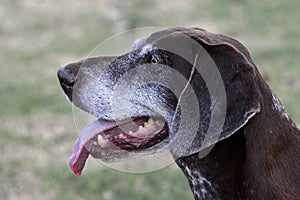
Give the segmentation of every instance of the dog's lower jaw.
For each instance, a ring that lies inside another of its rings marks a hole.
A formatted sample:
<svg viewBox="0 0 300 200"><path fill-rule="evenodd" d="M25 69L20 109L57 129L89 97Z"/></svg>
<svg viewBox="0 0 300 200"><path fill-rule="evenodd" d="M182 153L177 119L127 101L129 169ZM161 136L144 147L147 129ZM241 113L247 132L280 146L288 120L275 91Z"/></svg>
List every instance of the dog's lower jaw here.
<svg viewBox="0 0 300 200"><path fill-rule="evenodd" d="M259 199L290 199L297 200L300 196L300 181L297 175L300 168L300 132L288 116L280 110L276 109L276 102L271 100L275 98L271 91L266 84L261 84L265 92L261 107L261 112L254 117L240 130L228 138L217 143L209 154L201 160L196 153L187 157L179 158L176 162L187 177L196 200L205 199L246 199L250 200Z"/></svg>

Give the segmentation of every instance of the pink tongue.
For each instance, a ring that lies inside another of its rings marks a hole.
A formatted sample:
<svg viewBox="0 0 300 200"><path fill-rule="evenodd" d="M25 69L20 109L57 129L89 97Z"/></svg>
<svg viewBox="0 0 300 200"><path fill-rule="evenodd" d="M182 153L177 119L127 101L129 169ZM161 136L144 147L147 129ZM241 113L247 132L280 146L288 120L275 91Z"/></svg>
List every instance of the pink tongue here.
<svg viewBox="0 0 300 200"><path fill-rule="evenodd" d="M80 175L85 165L87 159L89 155L89 151L86 149L85 144L96 135L105 130L110 129L116 126L116 122L110 122L102 120L97 120L92 122L85 127L81 133L74 146L74 149L72 154L69 160L69 165L72 170L76 175Z"/></svg>

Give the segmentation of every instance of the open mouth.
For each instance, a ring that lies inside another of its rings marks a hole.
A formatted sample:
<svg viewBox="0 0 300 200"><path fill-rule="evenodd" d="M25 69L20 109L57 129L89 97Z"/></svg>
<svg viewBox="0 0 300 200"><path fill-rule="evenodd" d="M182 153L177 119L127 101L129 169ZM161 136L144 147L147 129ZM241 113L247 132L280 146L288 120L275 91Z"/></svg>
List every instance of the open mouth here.
<svg viewBox="0 0 300 200"><path fill-rule="evenodd" d="M85 163L91 151L96 152L99 156L103 155L107 156L107 152L112 151L139 151L154 146L164 140L169 135L167 123L165 121L151 117L136 117L116 122L99 119L87 125L81 133L74 146L73 152L69 160L69 164L71 168L76 175L80 175L85 165Z"/></svg>

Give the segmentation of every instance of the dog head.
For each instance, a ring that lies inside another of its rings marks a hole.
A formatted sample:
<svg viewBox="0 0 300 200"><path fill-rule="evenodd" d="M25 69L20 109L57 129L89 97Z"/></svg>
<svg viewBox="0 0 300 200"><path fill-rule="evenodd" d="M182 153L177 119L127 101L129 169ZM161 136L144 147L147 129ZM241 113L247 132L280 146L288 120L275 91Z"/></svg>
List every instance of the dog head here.
<svg viewBox="0 0 300 200"><path fill-rule="evenodd" d="M88 58L65 66L58 71L58 76L62 87L69 100L76 106L96 116L98 120L88 125L82 133L75 146L73 154L70 160L70 165L75 173L80 174L89 153L106 161L114 161L138 154L139 155L154 153L169 149L175 158L187 156L207 148L221 140L230 136L245 124L253 116L260 111L259 94L255 82L258 73L246 48L240 43L235 40L225 36L211 33L201 29L173 28L157 32L144 39L138 40L133 46L132 51L120 56Z"/></svg>

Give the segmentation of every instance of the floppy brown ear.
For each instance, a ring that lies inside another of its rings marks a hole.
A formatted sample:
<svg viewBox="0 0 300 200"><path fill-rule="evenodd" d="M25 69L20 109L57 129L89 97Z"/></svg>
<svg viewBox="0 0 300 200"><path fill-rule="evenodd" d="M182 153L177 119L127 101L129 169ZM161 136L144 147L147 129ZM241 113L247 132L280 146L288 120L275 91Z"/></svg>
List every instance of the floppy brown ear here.
<svg viewBox="0 0 300 200"><path fill-rule="evenodd" d="M176 128L170 131L177 132L171 137L170 150L175 158L187 156L212 146L221 140L230 136L245 125L256 113L260 112L260 94L256 84L256 80L259 73L251 59L248 51L241 43L228 37L207 32L203 30L195 29L191 29L177 28L177 31L190 37L199 43L200 47L195 52L194 70L190 82L191 89L195 92L198 101L199 113L197 128L196 132L192 129L196 127L193 121L197 114L193 110L193 108L188 108L189 101L191 92L186 92L182 96L180 108L175 114L174 125ZM190 123L184 118L188 118L192 119Z"/></svg>

